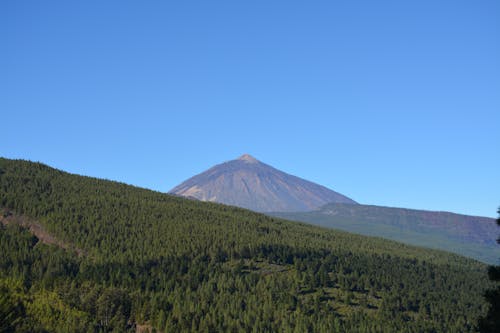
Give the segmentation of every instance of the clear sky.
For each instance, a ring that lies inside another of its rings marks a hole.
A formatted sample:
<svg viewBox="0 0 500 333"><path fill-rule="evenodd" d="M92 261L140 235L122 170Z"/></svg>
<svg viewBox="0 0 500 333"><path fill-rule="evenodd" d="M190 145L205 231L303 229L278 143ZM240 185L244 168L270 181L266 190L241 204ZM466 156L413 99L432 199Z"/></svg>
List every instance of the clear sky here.
<svg viewBox="0 0 500 333"><path fill-rule="evenodd" d="M165 192L181 182L211 166L247 153L281 170L327 186L361 203L455 212L495 217L500 201L500 4L499 0L333 1L24 1L0 1L0 156L38 161L74 173L115 180Z"/></svg>

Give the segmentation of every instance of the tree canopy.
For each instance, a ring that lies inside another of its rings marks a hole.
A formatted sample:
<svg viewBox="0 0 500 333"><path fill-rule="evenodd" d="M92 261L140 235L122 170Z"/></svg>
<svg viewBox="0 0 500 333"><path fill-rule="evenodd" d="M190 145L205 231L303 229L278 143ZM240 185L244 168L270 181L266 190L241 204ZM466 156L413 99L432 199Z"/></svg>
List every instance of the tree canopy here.
<svg viewBox="0 0 500 333"><path fill-rule="evenodd" d="M486 304L480 295L493 284L485 277L486 265L448 253L403 245L395 242L350 234L283 220L224 205L193 201L110 181L68 174L37 163L0 159L0 206L2 210L0 232L0 308L3 327L20 332L114 332L133 331L138 326L159 332L253 332L272 331L295 332L473 332L478 318L486 312ZM50 244L31 233L35 226L58 240Z"/></svg>
<svg viewBox="0 0 500 333"><path fill-rule="evenodd" d="M490 333L500 332L500 265L493 265L489 267L488 272L489 279L495 283L495 288L485 291L485 298L489 305L489 309L487 315L484 317L480 318L479 327L481 332ZM500 207L498 210L499 217L497 219L497 225L500 226ZM500 236L497 241L500 245Z"/></svg>

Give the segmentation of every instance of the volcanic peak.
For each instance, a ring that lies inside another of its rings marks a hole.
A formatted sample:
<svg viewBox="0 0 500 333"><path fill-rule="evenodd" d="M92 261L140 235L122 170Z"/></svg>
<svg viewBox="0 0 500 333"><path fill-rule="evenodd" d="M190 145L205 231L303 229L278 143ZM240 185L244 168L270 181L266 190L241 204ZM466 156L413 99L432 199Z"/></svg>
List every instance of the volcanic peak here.
<svg viewBox="0 0 500 333"><path fill-rule="evenodd" d="M244 154L237 159L225 162L217 165L185 181L171 190L170 194L192 197L204 201L212 201L245 208L260 212L295 211L311 211L331 202L357 204L351 199L325 187L286 173L257 160L249 154Z"/></svg>
<svg viewBox="0 0 500 333"><path fill-rule="evenodd" d="M249 154L243 154L237 159L243 161L244 161L248 163L259 163L259 161L255 158Z"/></svg>

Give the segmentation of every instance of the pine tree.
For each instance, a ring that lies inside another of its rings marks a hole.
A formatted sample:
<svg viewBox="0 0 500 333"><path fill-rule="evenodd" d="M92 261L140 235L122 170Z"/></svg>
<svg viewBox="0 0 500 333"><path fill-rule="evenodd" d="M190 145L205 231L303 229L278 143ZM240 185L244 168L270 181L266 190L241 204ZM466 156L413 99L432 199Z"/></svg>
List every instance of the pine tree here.
<svg viewBox="0 0 500 333"><path fill-rule="evenodd" d="M490 304L489 310L486 316L481 318L479 322L479 328L480 332L490 333L500 332L500 265L495 266L490 266L488 272L490 280L496 282L497 284L496 288L486 291L485 296L486 301ZM497 225L500 225L500 207L498 210L499 217L497 219ZM500 245L500 236L497 241Z"/></svg>

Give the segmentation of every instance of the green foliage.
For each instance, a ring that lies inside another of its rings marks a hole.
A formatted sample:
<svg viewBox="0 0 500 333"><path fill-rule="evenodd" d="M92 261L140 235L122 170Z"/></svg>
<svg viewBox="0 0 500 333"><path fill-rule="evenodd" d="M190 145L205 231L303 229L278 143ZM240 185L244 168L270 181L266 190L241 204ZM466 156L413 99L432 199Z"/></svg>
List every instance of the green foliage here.
<svg viewBox="0 0 500 333"><path fill-rule="evenodd" d="M31 300L27 303L26 308L27 315L32 318L35 318L44 329L50 332L84 332L88 330L88 324L90 321L88 314L82 311L72 308L61 299L56 293L43 290L40 290L31 295Z"/></svg>
<svg viewBox="0 0 500 333"><path fill-rule="evenodd" d="M44 244L26 230L17 226L0 227L0 280L18 282L18 288L10 287L8 297L6 309L17 309L5 325L20 331L124 332L134 330L137 324L149 326L160 332L219 332L223 331L260 332L265 331L310 332L422 332L473 331L478 317L484 313L485 305L480 295L491 285L485 277L485 265L456 255L407 246L385 240L354 235L286 221L228 206L192 201L109 181L67 174L36 163L0 159L0 206L6 214L30 216L66 245L69 250ZM15 320L24 317L23 324ZM83 249L78 253L71 249Z"/></svg>
<svg viewBox="0 0 500 333"><path fill-rule="evenodd" d="M412 245L444 250L478 260L489 264L496 263L500 254L500 249L491 237L491 233L495 226L493 219L482 217L469 216L445 212L437 212L356 204L331 203L317 210L308 212L283 212L273 213L274 216L290 220L307 222L312 224L368 236L373 236L385 238Z"/></svg>
<svg viewBox="0 0 500 333"><path fill-rule="evenodd" d="M500 265L495 266L490 266L488 270L488 275L491 281L495 282L495 288L485 291L485 299L489 304L489 308L488 312L486 316L480 318L479 324L479 328L481 332L489 333L500 332ZM497 219L497 223L500 227L500 207L498 210L499 217ZM496 241L500 244L500 238Z"/></svg>
<svg viewBox="0 0 500 333"><path fill-rule="evenodd" d="M20 324L23 317L25 313L24 308L22 302L20 298L17 294L19 292L19 284L15 284L17 283L11 279L6 279L4 280L0 280L0 332L13 332L16 326ZM17 293L15 291L17 288Z"/></svg>

